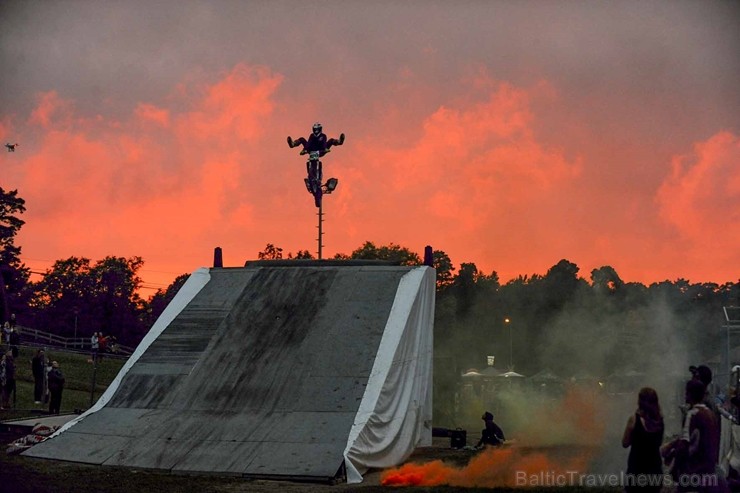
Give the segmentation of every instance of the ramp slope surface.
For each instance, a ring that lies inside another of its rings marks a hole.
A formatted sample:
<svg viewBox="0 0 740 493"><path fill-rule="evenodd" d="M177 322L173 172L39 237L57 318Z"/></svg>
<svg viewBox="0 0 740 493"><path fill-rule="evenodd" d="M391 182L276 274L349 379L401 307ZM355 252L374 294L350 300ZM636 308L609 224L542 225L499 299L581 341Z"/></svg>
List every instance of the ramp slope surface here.
<svg viewBox="0 0 740 493"><path fill-rule="evenodd" d="M202 269L190 277L190 299L178 300L186 285L171 304L184 304L168 321L165 312L113 384L94 407L53 438L30 449L25 455L87 463L192 472L211 472L263 477L333 478L342 473L346 453L353 455L352 471L361 473L364 465L375 466L379 455L396 462L419 444L430 439L427 421L431 419L431 320L433 316L434 270L424 267L374 266L271 266L268 262L242 268ZM378 399L390 392L397 408L399 392L410 395L401 398L406 408L399 417L397 411L376 413ZM399 434L379 440L406 441L401 454L366 438L379 433ZM393 380L406 373L407 385L386 386L389 365L395 365ZM407 331L407 319L418 318L421 308L421 330ZM383 421L409 421L413 422L389 428ZM386 355L384 364L378 354L382 346ZM408 294L399 297L401 283ZM370 460L364 464L365 450ZM414 275L419 282L408 282Z"/></svg>

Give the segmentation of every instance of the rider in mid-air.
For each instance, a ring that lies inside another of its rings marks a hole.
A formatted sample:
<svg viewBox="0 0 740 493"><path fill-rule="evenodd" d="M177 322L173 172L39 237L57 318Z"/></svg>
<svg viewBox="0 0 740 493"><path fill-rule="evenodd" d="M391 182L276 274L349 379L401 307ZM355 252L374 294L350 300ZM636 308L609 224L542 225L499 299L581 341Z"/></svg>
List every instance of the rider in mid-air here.
<svg viewBox="0 0 740 493"><path fill-rule="evenodd" d="M327 139L327 137L322 131L322 125L318 122L313 124L312 132L307 141L304 137L300 137L294 141L289 135L287 138L288 145L292 148L302 145L304 147L300 154L306 154L310 152L316 151L320 152L319 156L322 156L329 152L331 147L335 145L343 145L345 138L344 133L340 134L339 139Z"/></svg>

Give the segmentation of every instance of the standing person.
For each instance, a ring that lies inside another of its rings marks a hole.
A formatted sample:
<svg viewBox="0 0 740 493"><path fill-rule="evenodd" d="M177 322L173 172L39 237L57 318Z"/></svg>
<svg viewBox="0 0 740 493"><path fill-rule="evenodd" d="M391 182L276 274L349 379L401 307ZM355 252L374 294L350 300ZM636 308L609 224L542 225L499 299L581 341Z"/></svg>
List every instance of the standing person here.
<svg viewBox="0 0 740 493"><path fill-rule="evenodd" d="M49 414L59 414L60 410L63 387L64 387L65 379L59 367L59 363L56 361L52 361L52 368L48 375L48 383L50 395L49 410Z"/></svg>
<svg viewBox="0 0 740 493"><path fill-rule="evenodd" d="M44 380L46 363L45 358L45 352L43 349L39 349L31 362L33 378L34 378L34 400L35 404L41 404L43 398L44 388Z"/></svg>
<svg viewBox="0 0 740 493"><path fill-rule="evenodd" d="M740 418L740 384L740 365L734 365L731 370L726 396L719 408L721 417L720 422L721 442L719 455L720 467L726 475L726 480L729 490L733 492L740 491Z"/></svg>
<svg viewBox="0 0 740 493"><path fill-rule="evenodd" d="M485 423L485 427L481 433L481 438L476 446L476 448L486 445L491 445L496 446L504 444L505 439L503 430L493 421L493 414L489 412L486 412L481 416Z"/></svg>
<svg viewBox="0 0 740 493"><path fill-rule="evenodd" d="M106 351L107 350L108 338L101 332L99 332L98 338L99 348L98 355L99 359L102 359L103 355Z"/></svg>
<svg viewBox="0 0 740 493"><path fill-rule="evenodd" d="M690 366L688 370L692 373L692 378L701 382L705 385L706 390L703 402L709 409L718 414L719 414L718 408L715 395L712 384L713 376L711 369L705 365L701 365L697 366Z"/></svg>
<svg viewBox="0 0 740 493"><path fill-rule="evenodd" d="M46 356L43 349L39 349L31 361L31 371L33 374L33 400L35 404L41 404L41 401L44 397L44 374L46 370Z"/></svg>
<svg viewBox="0 0 740 493"><path fill-rule="evenodd" d="M2 404L0 404L0 409L10 409L11 407L10 398L12 394L14 395L16 389L15 374L15 365L11 349L5 352L0 363L0 383L2 383Z"/></svg>
<svg viewBox="0 0 740 493"><path fill-rule="evenodd" d="M94 332L91 337L90 341L91 345L91 349L93 361L95 361L97 357L97 355L99 348L99 341L98 332Z"/></svg>
<svg viewBox="0 0 740 493"><path fill-rule="evenodd" d="M12 352L13 358L17 358L19 354L20 335L16 330L14 326L11 326L10 332L9 339L10 348Z"/></svg>
<svg viewBox="0 0 740 493"><path fill-rule="evenodd" d="M6 396L7 372L6 359L6 355L4 351L0 356L0 410L6 409L5 408L7 400Z"/></svg>
<svg viewBox="0 0 740 493"><path fill-rule="evenodd" d="M661 450L664 458L673 458L680 463L680 468L675 474L675 479L681 484L690 484L694 491L724 491L727 485L724 476L717 474L718 458L718 446L720 435L719 424L714 413L703 403L706 393L706 386L698 379L691 379L685 385L685 401L688 406L681 435L672 441L662 446Z"/></svg>
<svg viewBox="0 0 740 493"><path fill-rule="evenodd" d="M52 363L51 354L46 355L46 365L44 369L44 385L43 402L44 404L48 403L50 398L49 385L49 375L52 370Z"/></svg>
<svg viewBox="0 0 740 493"><path fill-rule="evenodd" d="M108 351L112 354L117 354L119 351L119 345L116 336L110 336L107 344L108 346Z"/></svg>
<svg viewBox="0 0 740 493"><path fill-rule="evenodd" d="M660 451L664 433L664 424L657 393L653 388L645 387L640 390L638 394L637 410L628 420L622 439L622 446L630 449L628 460L627 473L628 483L625 487L626 492L639 491L648 491L659 492L662 487L662 462Z"/></svg>
<svg viewBox="0 0 740 493"><path fill-rule="evenodd" d="M2 334L2 343L5 344L9 344L10 334L10 323L6 321L3 325Z"/></svg>

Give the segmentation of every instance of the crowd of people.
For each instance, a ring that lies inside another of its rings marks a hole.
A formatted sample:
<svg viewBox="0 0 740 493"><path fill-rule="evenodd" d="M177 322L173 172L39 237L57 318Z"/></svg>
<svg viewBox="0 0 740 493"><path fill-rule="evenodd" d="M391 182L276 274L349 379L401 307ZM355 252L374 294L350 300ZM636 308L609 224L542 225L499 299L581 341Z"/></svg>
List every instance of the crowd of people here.
<svg viewBox="0 0 740 493"><path fill-rule="evenodd" d="M33 392L34 403L39 406L48 402L50 414L59 414L65 378L58 362L47 358L45 349L37 349L30 362L31 370L34 381ZM4 323L0 332L0 410L11 409L15 407L16 391L17 361L19 357L20 335L16 327L15 315L11 315L10 319Z"/></svg>
<svg viewBox="0 0 740 493"><path fill-rule="evenodd" d="M58 362L48 358L44 349L37 349L30 362L32 375L34 380L33 393L33 398L36 405L48 404L49 414L59 414L61 405L62 395L65 383L65 378ZM19 355L20 337L15 325L15 319L13 315L9 322L5 322L0 333L0 410L11 409L15 407L17 362ZM117 353L117 342L114 336L106 336L101 332L94 332L90 340L90 352L92 361L97 362L101 360L104 353Z"/></svg>
<svg viewBox="0 0 740 493"><path fill-rule="evenodd" d="M59 414L61 405L61 398L65 382L65 378L58 362L48 358L44 349L37 349L30 362L34 382L33 391L33 398L36 405L48 404L50 414ZM10 319L1 326L0 333L0 410L11 409L15 407L17 361L19 357L20 337L15 321L15 315L11 315ZM101 332L94 332L90 339L90 352L92 361L97 362L101 360L104 353L117 353L119 348L116 338L112 336L106 336Z"/></svg>
<svg viewBox="0 0 740 493"><path fill-rule="evenodd" d="M659 492L669 478L679 491L723 492L740 490L740 399L737 386L731 383L725 398L715 395L712 389L712 370L705 365L690 366L691 377L685 382L685 405L681 406L682 414L681 431L679 435L666 440L664 436L665 427L657 393L654 389L647 387L641 389L638 394L636 411L627 421L622 440L622 446L629 449L625 487L626 491L650 491ZM740 380L740 367L734 367L734 381Z"/></svg>
<svg viewBox="0 0 740 493"><path fill-rule="evenodd" d="M115 354L119 352L119 348L117 340L115 336L107 336L102 333L104 332L94 332L91 337L90 340L91 355L94 361L102 359L104 353L110 353Z"/></svg>
<svg viewBox="0 0 740 493"><path fill-rule="evenodd" d="M684 403L681 407L680 433L676 436L665 437L666 427L657 391L650 387L644 387L638 391L636 411L629 416L622 435L622 446L629 449L623 485L626 492L644 491L658 493L666 486L674 485L677 492L740 492L740 366L733 367L727 391L714 393L712 384L713 374L708 365L690 366L684 386ZM481 416L486 425L475 448L506 445L503 429L494 422L492 413L486 412Z"/></svg>
<svg viewBox="0 0 740 493"><path fill-rule="evenodd" d="M58 362L47 358L44 349L38 349L30 362L34 383L33 392L34 404L39 405L49 402L49 414L59 414L60 412L62 394L65 382L65 378ZM7 349L0 358L0 410L13 409L16 391L16 375L17 365L12 350Z"/></svg>

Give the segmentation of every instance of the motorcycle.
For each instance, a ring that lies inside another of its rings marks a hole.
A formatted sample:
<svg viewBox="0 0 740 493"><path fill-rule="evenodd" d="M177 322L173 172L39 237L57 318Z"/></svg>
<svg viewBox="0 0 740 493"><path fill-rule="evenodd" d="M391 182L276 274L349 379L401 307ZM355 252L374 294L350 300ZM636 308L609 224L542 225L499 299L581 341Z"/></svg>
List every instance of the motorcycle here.
<svg viewBox="0 0 740 493"><path fill-rule="evenodd" d="M306 163L307 176L304 180L308 192L312 194L317 208L321 207L322 195L323 195L322 184L323 176L322 167L322 163L320 159L321 155L320 151L312 151L308 152L309 157Z"/></svg>

